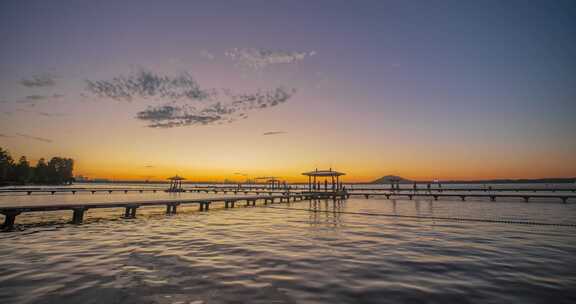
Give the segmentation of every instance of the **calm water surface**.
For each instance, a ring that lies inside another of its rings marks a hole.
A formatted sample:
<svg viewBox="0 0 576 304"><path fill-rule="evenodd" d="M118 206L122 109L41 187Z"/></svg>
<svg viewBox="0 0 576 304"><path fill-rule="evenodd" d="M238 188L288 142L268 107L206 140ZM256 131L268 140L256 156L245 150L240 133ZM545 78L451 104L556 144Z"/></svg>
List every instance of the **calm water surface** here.
<svg viewBox="0 0 576 304"><path fill-rule="evenodd" d="M448 303L576 303L576 228L415 219L350 214L345 212L523 220L570 224L576 224L576 204L561 204L553 202L517 202L398 200L352 198L341 202L323 201L311 202L307 201L264 207L217 209L201 213L194 207L184 208L178 215L164 216L162 207L139 210L139 218L128 220L118 218L123 210L89 211L85 225L77 226L66 224L70 217L69 211L18 216L19 231L0 234L0 303ZM169 197L168 193L148 194L25 196L0 197L0 204L41 203L48 200L67 201L160 199ZM199 197L196 193L185 196Z"/></svg>

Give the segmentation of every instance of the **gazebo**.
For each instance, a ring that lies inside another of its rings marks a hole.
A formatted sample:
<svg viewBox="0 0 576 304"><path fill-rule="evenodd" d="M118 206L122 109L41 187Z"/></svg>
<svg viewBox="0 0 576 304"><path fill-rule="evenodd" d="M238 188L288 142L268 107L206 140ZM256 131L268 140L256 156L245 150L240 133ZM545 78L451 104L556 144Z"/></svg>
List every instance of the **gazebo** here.
<svg viewBox="0 0 576 304"><path fill-rule="evenodd" d="M271 176L268 176L264 177L258 177L254 179L257 180L264 180L268 187L273 190L274 189L280 189L281 187L281 183L282 183L277 177Z"/></svg>
<svg viewBox="0 0 576 304"><path fill-rule="evenodd" d="M170 180L170 185L168 190L166 191L169 192L184 192L183 188L182 187L182 181L187 179L176 175L167 179Z"/></svg>
<svg viewBox="0 0 576 304"><path fill-rule="evenodd" d="M335 171L331 168L328 170L318 170L302 173L302 175L308 176L308 187L309 191L321 191L321 185L319 180L324 176L324 191L328 191L328 179L331 179L331 191L338 191L342 189L342 184L339 177L345 175L345 173Z"/></svg>

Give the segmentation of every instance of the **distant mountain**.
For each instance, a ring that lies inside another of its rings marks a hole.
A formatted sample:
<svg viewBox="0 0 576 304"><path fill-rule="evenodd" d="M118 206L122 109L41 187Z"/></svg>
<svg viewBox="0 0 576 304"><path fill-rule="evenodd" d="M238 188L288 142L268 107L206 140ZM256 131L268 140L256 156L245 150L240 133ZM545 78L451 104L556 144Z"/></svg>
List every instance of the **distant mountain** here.
<svg viewBox="0 0 576 304"><path fill-rule="evenodd" d="M403 178L399 176L391 175L386 175L372 182L372 183L379 184L389 184L393 182L406 183L413 183L413 181Z"/></svg>

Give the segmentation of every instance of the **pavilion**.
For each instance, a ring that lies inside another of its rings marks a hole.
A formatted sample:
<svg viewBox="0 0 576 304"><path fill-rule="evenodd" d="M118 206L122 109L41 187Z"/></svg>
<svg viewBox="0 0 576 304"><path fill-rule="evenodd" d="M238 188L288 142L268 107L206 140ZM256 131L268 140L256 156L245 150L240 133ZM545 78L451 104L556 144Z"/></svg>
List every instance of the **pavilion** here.
<svg viewBox="0 0 576 304"><path fill-rule="evenodd" d="M342 190L342 184L339 177L345 175L345 173L335 171L331 168L328 170L318 170L302 173L302 175L308 176L308 187L309 191L320 191L321 189L320 179L324 177L324 191L328 191L328 179L331 179L331 191L337 191Z"/></svg>
<svg viewBox="0 0 576 304"><path fill-rule="evenodd" d="M184 192L184 190L182 187L182 181L187 179L176 175L167 179L170 180L170 185L168 190L165 191L167 192Z"/></svg>
<svg viewBox="0 0 576 304"><path fill-rule="evenodd" d="M258 177L254 179L257 180L264 180L268 188L272 189L272 190L276 189L280 189L281 187L282 182L276 177L272 176L268 176L264 177Z"/></svg>

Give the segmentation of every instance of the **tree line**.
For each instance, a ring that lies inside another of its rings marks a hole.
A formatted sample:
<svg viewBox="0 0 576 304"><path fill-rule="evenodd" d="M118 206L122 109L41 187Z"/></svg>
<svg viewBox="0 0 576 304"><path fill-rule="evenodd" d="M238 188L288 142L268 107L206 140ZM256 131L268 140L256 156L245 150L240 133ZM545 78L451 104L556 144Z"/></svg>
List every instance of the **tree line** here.
<svg viewBox="0 0 576 304"><path fill-rule="evenodd" d="M44 158L39 159L36 166L32 166L25 156L21 156L17 162L13 160L9 152L0 147L0 185L17 184L27 184L31 183L40 184L66 184L74 182L73 173L74 160L70 158L54 157L47 162Z"/></svg>

